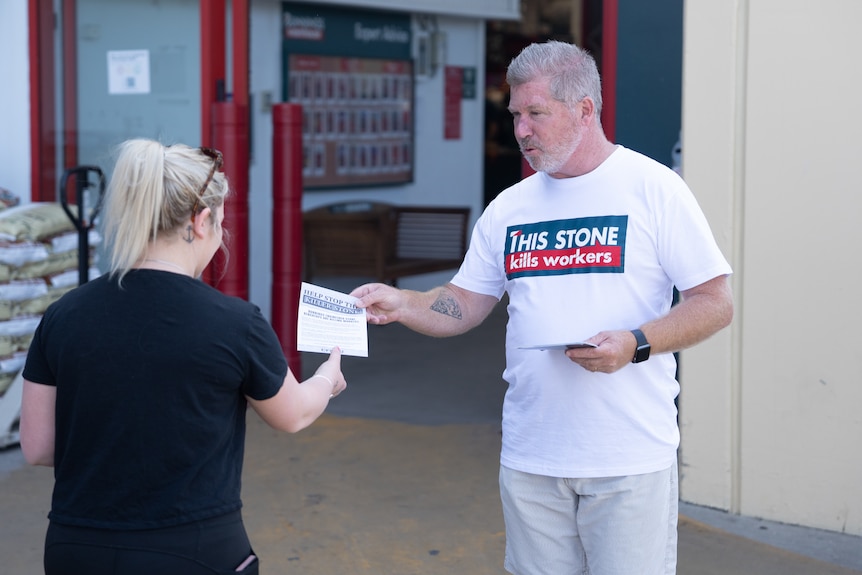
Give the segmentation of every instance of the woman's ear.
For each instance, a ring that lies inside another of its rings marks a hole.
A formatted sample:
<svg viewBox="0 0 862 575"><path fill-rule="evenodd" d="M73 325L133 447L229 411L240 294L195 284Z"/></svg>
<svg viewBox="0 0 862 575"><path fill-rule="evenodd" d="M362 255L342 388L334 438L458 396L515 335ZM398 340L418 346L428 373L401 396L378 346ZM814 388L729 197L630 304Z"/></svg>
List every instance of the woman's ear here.
<svg viewBox="0 0 862 575"><path fill-rule="evenodd" d="M191 222L186 226L186 230L183 234L183 239L189 243L192 243L196 238L201 240L206 237L206 231L212 211L209 207L205 207L202 210L193 216Z"/></svg>
<svg viewBox="0 0 862 575"><path fill-rule="evenodd" d="M209 224L210 219L212 215L212 210L208 207L203 207L205 208L193 216L189 232L199 239L202 239L206 237L206 229Z"/></svg>

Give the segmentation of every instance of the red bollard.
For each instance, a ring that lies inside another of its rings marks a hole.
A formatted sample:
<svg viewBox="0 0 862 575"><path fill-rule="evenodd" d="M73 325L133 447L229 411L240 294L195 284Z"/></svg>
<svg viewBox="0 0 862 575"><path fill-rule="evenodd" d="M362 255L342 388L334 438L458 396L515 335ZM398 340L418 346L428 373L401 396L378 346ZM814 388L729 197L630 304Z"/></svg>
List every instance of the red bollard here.
<svg viewBox="0 0 862 575"><path fill-rule="evenodd" d="M272 106L273 130L273 194L272 299L271 306L273 327L279 338L290 369L297 378L301 379L301 357L297 349L298 304L301 290L303 254L302 211L302 109L300 105L281 103Z"/></svg>
<svg viewBox="0 0 862 575"><path fill-rule="evenodd" d="M231 190L231 194L225 204L225 227L229 233L227 244L230 256L227 260L221 251L217 252L210 267L208 281L225 294L235 296L245 300L249 299L249 216L248 201L249 169L248 112L247 107L233 102L217 102L212 105L212 135L214 147L222 151L224 159L224 172L228 178Z"/></svg>

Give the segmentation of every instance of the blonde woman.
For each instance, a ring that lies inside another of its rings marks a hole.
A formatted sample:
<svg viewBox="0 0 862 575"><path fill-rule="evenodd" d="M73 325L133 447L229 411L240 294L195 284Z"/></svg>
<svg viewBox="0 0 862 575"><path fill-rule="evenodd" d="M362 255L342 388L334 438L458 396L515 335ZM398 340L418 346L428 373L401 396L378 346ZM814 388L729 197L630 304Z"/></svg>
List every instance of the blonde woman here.
<svg viewBox="0 0 862 575"><path fill-rule="evenodd" d="M219 151L140 139L122 143L106 198L105 235L110 252L110 272L73 290L47 310L34 336L23 375L25 379L20 426L21 446L28 463L55 467L55 483L45 545L45 574L173 574L258 573L258 567L241 516L240 484L247 404L274 428L294 433L311 424L346 386L337 347L312 377L300 383L289 369L276 336L256 305L224 295L197 279L223 242L224 203L229 191Z"/></svg>

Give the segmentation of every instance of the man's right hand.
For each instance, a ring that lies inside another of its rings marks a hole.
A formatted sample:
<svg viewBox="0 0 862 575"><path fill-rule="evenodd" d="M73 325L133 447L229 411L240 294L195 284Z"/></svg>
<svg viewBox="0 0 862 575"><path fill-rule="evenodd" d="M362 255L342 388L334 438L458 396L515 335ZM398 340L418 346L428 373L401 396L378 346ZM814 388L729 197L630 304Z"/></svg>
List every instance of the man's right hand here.
<svg viewBox="0 0 862 575"><path fill-rule="evenodd" d="M357 306L366 309L367 323L382 325L398 321L398 313L404 304L404 296L400 290L392 286L379 283L368 283L355 288L349 295L358 298Z"/></svg>

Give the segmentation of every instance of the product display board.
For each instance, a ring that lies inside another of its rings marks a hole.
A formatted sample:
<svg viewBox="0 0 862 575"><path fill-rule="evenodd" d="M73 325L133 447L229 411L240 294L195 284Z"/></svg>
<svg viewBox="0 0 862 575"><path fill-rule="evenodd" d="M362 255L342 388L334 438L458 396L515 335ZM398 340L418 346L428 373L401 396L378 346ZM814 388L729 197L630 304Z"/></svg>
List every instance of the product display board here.
<svg viewBox="0 0 862 575"><path fill-rule="evenodd" d="M305 189L395 184L413 181L414 133L414 86L410 16L400 13L331 7L284 1L283 6L283 101L301 105L303 113L303 184Z"/></svg>
<svg viewBox="0 0 862 575"><path fill-rule="evenodd" d="M303 105L303 184L309 188L351 185L408 182L412 180L413 104L412 62L407 61L334 57L295 54L288 57L288 101Z"/></svg>

